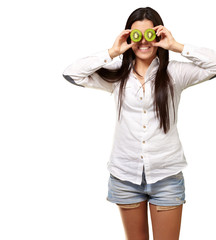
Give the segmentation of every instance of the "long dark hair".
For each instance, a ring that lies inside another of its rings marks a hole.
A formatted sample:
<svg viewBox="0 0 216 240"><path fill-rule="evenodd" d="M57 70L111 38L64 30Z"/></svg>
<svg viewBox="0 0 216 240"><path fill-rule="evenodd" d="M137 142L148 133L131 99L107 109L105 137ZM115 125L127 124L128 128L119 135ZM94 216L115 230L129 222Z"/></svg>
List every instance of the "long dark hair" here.
<svg viewBox="0 0 216 240"><path fill-rule="evenodd" d="M159 61L159 67L156 74L155 79L154 107L155 109L157 118L160 120L160 128L163 128L165 134L170 130L169 102L169 90L172 98L173 108L174 110L174 100L173 102L174 95L173 86L171 81L167 72L167 68L169 61L169 54L168 50L158 47L157 54ZM122 97L123 91L127 81L130 73L132 69L134 69L133 61L135 58L135 54L131 48L123 53L122 66L118 69L114 70L110 70L103 68L96 71L105 81L112 82L116 82L120 81L120 84L118 100L118 106L120 103L118 120L119 120L123 98ZM131 29L132 24L136 21L141 21L145 19L152 21L154 26L164 25L162 20L159 14L153 9L149 7L144 8L139 8L132 12L128 19L126 24L125 29ZM129 36L127 40L128 44L131 41ZM175 109L174 111L174 122L175 120ZM156 41L159 41L158 37Z"/></svg>

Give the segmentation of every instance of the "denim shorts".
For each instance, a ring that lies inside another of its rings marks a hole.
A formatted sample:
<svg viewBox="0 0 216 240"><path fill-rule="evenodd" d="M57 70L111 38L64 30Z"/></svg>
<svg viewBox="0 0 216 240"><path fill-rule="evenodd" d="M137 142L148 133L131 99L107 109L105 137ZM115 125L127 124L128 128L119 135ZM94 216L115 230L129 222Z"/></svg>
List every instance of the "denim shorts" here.
<svg viewBox="0 0 216 240"><path fill-rule="evenodd" d="M185 193L184 178L181 170L178 174L167 177L152 184L147 184L145 179L144 170L143 172L143 179L141 185L138 185L128 181L123 181L115 177L111 173L108 182L108 193L107 200L113 203L120 204L131 204L141 202L146 200L150 203L159 206L174 206L181 205L185 203Z"/></svg>

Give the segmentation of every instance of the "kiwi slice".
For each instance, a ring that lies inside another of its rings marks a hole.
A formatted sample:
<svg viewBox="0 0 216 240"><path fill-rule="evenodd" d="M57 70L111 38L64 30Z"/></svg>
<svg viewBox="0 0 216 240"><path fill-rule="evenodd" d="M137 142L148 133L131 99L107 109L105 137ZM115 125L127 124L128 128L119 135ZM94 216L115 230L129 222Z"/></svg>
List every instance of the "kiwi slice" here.
<svg viewBox="0 0 216 240"><path fill-rule="evenodd" d="M152 29L148 29L144 32L144 36L147 41L152 41L156 38L156 34L154 30Z"/></svg>
<svg viewBox="0 0 216 240"><path fill-rule="evenodd" d="M139 42L142 38L142 34L140 30L136 29L135 29L131 31L130 36L131 40L134 42Z"/></svg>

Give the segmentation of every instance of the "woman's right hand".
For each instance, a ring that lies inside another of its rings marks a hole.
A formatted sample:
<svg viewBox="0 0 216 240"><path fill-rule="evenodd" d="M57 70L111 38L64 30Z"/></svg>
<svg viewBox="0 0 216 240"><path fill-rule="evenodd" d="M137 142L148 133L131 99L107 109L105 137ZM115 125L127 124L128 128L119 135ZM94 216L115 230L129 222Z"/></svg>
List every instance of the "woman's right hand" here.
<svg viewBox="0 0 216 240"><path fill-rule="evenodd" d="M132 30L130 29L126 30L124 30L116 39L112 47L108 50L109 52L110 57L113 58L118 56L122 54L130 48L135 44L132 40L130 45L129 43L128 45L127 40L127 39L129 36Z"/></svg>

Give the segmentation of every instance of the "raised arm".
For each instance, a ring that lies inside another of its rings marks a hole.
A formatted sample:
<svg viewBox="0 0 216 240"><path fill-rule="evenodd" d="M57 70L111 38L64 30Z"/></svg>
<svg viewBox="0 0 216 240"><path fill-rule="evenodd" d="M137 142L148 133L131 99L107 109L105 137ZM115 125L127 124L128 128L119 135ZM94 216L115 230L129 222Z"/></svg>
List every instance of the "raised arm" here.
<svg viewBox="0 0 216 240"><path fill-rule="evenodd" d="M105 68L112 69L119 68L121 64L120 62L112 62L113 60L110 56L108 50L109 49L102 51L87 57L81 58L76 61L65 69L63 73L63 77L70 82L78 86L92 88L100 89L105 91L112 92L114 89L115 85L116 84L107 82L104 80L96 73L95 72L99 69L103 67Z"/></svg>
<svg viewBox="0 0 216 240"><path fill-rule="evenodd" d="M130 35L131 29L129 29L121 32L117 37L112 47L112 48L106 50L98 53L78 60L71 65L67 67L63 73L64 78L73 84L84 87L96 88L104 90L109 92L113 92L114 88L116 87L117 83L108 82L102 79L96 72L98 69L103 68L112 69L116 69L120 68L122 64L121 60L117 61L113 61L113 57L114 58L122 54L126 51L133 46L134 43L128 44L127 41L128 36Z"/></svg>
<svg viewBox="0 0 216 240"><path fill-rule="evenodd" d="M216 51L206 48L199 47L187 44L181 44L176 41L173 37L170 31L163 26L160 25L153 28L162 39L158 42L154 43L154 47L155 46L161 47L168 50L181 53L181 55L192 62L185 62L171 61L168 66L168 70L175 83L177 88L181 91L188 87L202 82L214 78L216 75Z"/></svg>
<svg viewBox="0 0 216 240"><path fill-rule="evenodd" d="M181 91L189 87L211 79L215 77L216 75L216 51L207 48L199 47L187 44L185 44L182 53L180 54L192 62L184 62L172 61L169 68L171 73L174 77L173 77L176 84L180 91Z"/></svg>

